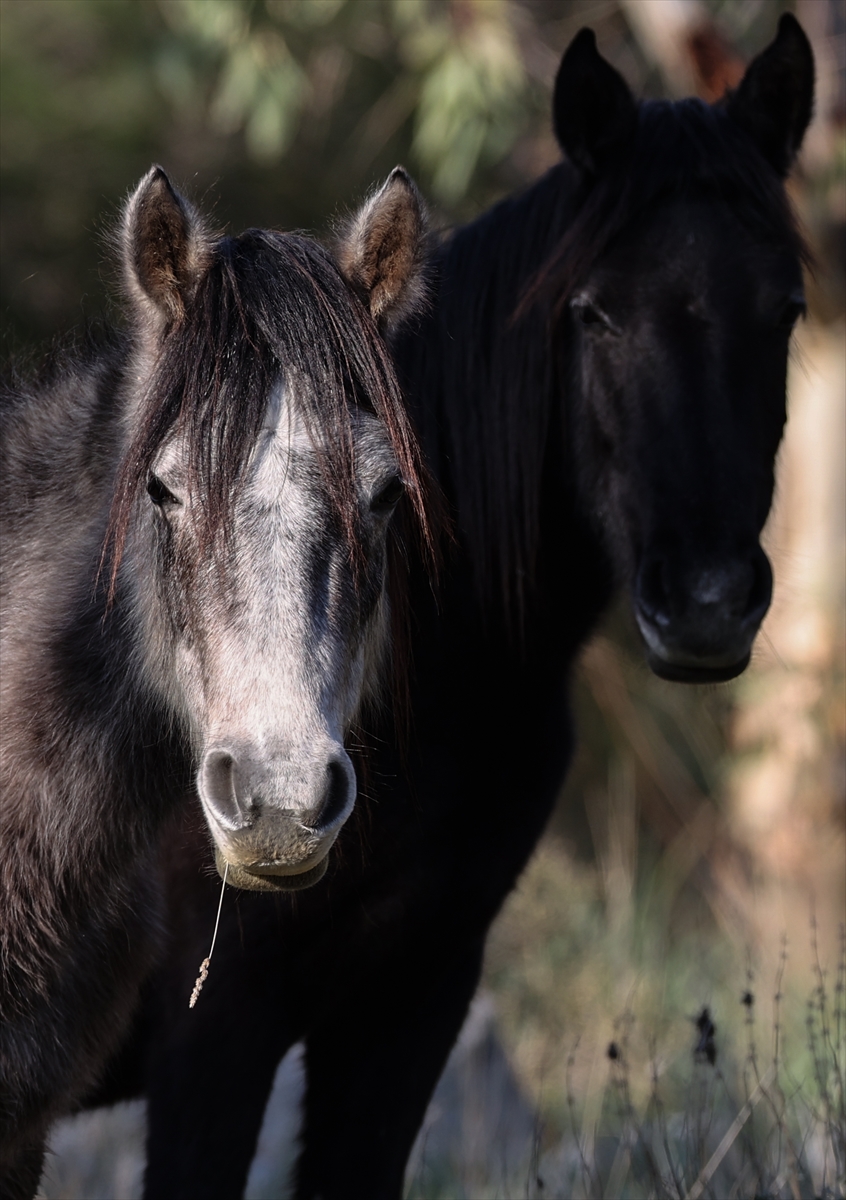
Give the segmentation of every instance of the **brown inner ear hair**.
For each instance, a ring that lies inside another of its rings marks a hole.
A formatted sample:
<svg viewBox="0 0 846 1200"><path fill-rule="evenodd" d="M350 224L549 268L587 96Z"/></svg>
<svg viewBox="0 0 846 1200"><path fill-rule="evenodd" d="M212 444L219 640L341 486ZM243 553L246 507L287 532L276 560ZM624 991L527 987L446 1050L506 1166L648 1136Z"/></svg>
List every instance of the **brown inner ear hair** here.
<svg viewBox="0 0 846 1200"><path fill-rule="evenodd" d="M378 217L380 227L377 247L363 266L370 295L370 311L377 322L401 293L406 282L414 273L417 256L418 220L415 214L401 204L396 204Z"/></svg>
<svg viewBox="0 0 846 1200"><path fill-rule="evenodd" d="M401 167L396 167L387 181L339 231L336 252L340 270L381 328L395 325L421 309L426 299L425 261L427 254L427 222L425 206L413 181Z"/></svg>
<svg viewBox="0 0 846 1200"><path fill-rule="evenodd" d="M207 241L207 236L201 222L173 188L165 172L157 166L141 184L127 216L128 255L131 269L140 288L164 315L168 325L184 317L185 302L201 276L206 264L199 261L198 244Z"/></svg>
<svg viewBox="0 0 846 1200"><path fill-rule="evenodd" d="M188 235L187 223L183 214L172 206L161 204L155 197L145 198L141 202L139 215L144 227L144 237L137 236L133 248L133 262L140 284L151 298L161 307L167 309L171 320L179 319L183 314L180 280L186 270L187 260L184 245ZM161 246L172 248L172 256L161 254Z"/></svg>

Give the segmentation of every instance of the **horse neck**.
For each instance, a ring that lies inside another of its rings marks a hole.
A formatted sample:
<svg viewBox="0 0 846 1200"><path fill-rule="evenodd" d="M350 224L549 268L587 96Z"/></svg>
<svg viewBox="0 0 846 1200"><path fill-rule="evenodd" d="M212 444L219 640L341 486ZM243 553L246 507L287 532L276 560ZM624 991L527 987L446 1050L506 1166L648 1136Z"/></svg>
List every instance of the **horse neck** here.
<svg viewBox="0 0 846 1200"><path fill-rule="evenodd" d="M518 318L516 311L525 288L561 236L574 213L575 181L571 170L562 163L521 195L507 199L447 240L438 258L435 300L421 327L403 339L396 354L427 458L456 515L459 540L481 602L519 614L524 609L538 572L543 538L556 535L549 512L541 516L550 477L561 479L560 394L547 318L537 308Z"/></svg>
<svg viewBox="0 0 846 1200"><path fill-rule="evenodd" d="M108 515L115 458L121 447L120 410L124 352L105 352L82 365L64 369L46 387L22 393L9 408L5 455L9 471L4 483L3 509L9 535L5 545L3 715L9 749L7 812L10 822L18 814L30 841L39 825L54 831L44 844L57 847L59 858L66 857L63 847L87 845L83 853L91 864L117 837L128 852L156 808L155 789L147 800L143 795L154 776L140 748L157 740L136 680L130 618L123 593L109 610L105 582L97 577Z"/></svg>

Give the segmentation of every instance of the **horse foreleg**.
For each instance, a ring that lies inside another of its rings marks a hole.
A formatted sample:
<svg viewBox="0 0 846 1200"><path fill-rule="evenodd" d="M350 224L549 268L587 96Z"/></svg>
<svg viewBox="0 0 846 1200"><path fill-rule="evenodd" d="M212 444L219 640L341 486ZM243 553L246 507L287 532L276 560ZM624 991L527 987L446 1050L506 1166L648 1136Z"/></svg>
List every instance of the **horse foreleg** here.
<svg viewBox="0 0 846 1200"><path fill-rule="evenodd" d="M325 1016L306 1039L306 1090L302 1155L297 1166L295 1200L397 1200L402 1196L406 1164L431 1096L463 1021L478 982L483 944L475 941L446 967L432 956L419 956L409 950L402 961L385 962L382 972L369 974L358 987L344 994L343 1003Z"/></svg>
<svg viewBox="0 0 846 1200"><path fill-rule="evenodd" d="M149 1200L236 1200L243 1194L277 1065L293 1039L286 1036L284 1023L269 991L259 985L253 990L241 975L218 973L214 992L208 983L198 1006L189 1012L185 993L185 1015L158 1045L148 1076L148 1153L144 1195Z"/></svg>

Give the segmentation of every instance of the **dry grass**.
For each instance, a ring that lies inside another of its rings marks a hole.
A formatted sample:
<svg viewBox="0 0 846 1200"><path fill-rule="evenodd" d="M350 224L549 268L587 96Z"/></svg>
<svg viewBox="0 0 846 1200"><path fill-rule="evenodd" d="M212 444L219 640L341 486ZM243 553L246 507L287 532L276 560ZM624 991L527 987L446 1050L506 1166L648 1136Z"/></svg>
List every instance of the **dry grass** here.
<svg viewBox="0 0 846 1200"><path fill-rule="evenodd" d="M648 915L651 887L635 889L628 921L608 919L597 871L573 861L555 840L547 838L493 932L485 978L495 997L501 1038L514 1067L519 1090L535 1104L535 1122L505 1168L495 1159L499 1139L488 1130L489 1171L456 1155L417 1164L409 1182L408 1200L512 1200L551 1197L567 1200L806 1200L846 1196L846 1003L846 935L841 928L833 977L824 968L815 924L794 952L779 938L758 967L750 953L735 951L688 897L660 926Z"/></svg>
<svg viewBox="0 0 846 1200"><path fill-rule="evenodd" d="M830 974L815 925L794 949L777 939L770 958L735 950L716 928L707 906L693 895L672 900L649 876L632 888L629 910L608 908L599 870L573 860L554 836L545 841L491 934L485 988L434 1101L409 1171L408 1200L512 1200L550 1197L562 1200L698 1200L788 1200L846 1197L846 935L842 930ZM126 1105L108 1114L85 1115L57 1127L54 1157L41 1189L47 1200L134 1200L140 1193L143 1152L143 1109ZM247 1195L253 1200L284 1196L296 1131L296 1110L303 1085L293 1058L281 1074Z"/></svg>

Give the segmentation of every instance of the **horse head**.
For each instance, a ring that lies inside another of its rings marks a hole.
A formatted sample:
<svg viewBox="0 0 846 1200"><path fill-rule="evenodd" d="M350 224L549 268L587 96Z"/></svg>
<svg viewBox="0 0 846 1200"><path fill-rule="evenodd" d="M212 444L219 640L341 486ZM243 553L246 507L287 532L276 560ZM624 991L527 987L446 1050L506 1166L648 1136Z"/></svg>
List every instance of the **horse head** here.
<svg viewBox="0 0 846 1200"><path fill-rule="evenodd" d="M653 671L671 680L727 680L743 670L772 595L772 571L759 539L773 497L774 461L785 419L786 374L791 330L805 308L801 267L803 250L782 185L811 117L814 62L807 39L795 19L786 14L773 43L751 64L736 91L712 107L697 100L637 104L622 77L599 55L591 31L580 33L563 56L556 83L553 118L558 139L581 181L581 209L567 236L570 269L564 321L575 352L572 384L580 398L576 421L577 468L613 556L632 591L636 617Z"/></svg>
<svg viewBox="0 0 846 1200"><path fill-rule="evenodd" d="M213 838L218 869L235 885L253 890L298 889L316 882L326 870L328 852L355 804L356 775L344 741L364 700L378 689L381 662L388 652L389 536L397 507L424 524L421 470L415 444L380 333L415 309L422 294L424 215L416 188L399 168L348 225L334 257L309 239L258 230L235 237L214 237L160 168L153 168L130 198L122 227L123 258L136 330L125 445L112 528L118 551L113 579L137 615L139 653L151 690L183 730L196 764L196 788Z"/></svg>

